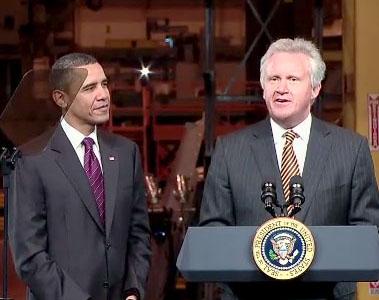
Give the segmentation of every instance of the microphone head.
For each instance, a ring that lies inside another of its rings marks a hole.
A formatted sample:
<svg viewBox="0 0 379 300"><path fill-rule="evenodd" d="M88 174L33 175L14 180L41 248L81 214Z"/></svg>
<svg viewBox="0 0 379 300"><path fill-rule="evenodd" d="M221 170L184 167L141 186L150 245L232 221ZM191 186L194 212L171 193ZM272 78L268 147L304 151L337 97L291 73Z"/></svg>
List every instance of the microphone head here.
<svg viewBox="0 0 379 300"><path fill-rule="evenodd" d="M274 207L275 206L277 206L277 200L276 189L275 185L272 180L265 180L262 186L261 200L264 204L266 209L275 219L276 215Z"/></svg>
<svg viewBox="0 0 379 300"><path fill-rule="evenodd" d="M303 181L302 178L298 175L294 175L290 180L289 186L290 188L290 194L289 203L292 204L300 210L300 205L304 204L305 198L303 193L304 191Z"/></svg>
<svg viewBox="0 0 379 300"><path fill-rule="evenodd" d="M276 187L272 180L267 180L263 182L262 189L261 200L265 203L268 201L276 205L277 204L277 200Z"/></svg>
<svg viewBox="0 0 379 300"><path fill-rule="evenodd" d="M266 180L262 185L262 190L265 190L269 188L273 188L275 191L276 187L275 184L273 182L275 181L271 180Z"/></svg>
<svg viewBox="0 0 379 300"><path fill-rule="evenodd" d="M303 187L303 181L301 176L297 175L293 176L290 180L289 185L291 186L295 185L299 185L299 186Z"/></svg>

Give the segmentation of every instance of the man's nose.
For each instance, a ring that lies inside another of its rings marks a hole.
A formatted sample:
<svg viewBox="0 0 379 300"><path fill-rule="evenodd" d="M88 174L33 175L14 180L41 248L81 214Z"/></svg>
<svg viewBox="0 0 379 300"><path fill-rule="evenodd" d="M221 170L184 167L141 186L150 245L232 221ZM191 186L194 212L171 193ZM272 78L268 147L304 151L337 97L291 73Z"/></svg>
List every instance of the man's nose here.
<svg viewBox="0 0 379 300"><path fill-rule="evenodd" d="M277 92L281 94L287 93L288 91L288 84L287 80L280 80L277 86L276 91Z"/></svg>
<svg viewBox="0 0 379 300"><path fill-rule="evenodd" d="M102 85L98 86L96 93L97 99L104 99L108 97L109 93L107 86L100 86Z"/></svg>

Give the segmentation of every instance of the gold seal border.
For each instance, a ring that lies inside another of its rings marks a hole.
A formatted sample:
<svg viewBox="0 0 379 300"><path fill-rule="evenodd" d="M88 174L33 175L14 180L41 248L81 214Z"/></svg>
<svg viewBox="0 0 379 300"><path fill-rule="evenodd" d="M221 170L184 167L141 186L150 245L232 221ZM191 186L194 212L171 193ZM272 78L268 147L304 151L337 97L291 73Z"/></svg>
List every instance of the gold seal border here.
<svg viewBox="0 0 379 300"><path fill-rule="evenodd" d="M252 242L252 252L254 261L260 270L268 276L274 279L283 280L287 280L295 278L304 273L310 266L314 258L315 250L315 244L313 236L309 228L302 223L294 219L285 217L278 217L270 220L261 225L257 230ZM273 231L281 228L287 228L295 230L304 239L305 247L305 254L302 260L294 267L287 270L281 270L274 267L265 262L265 260L262 254L262 244L265 239L265 237Z"/></svg>

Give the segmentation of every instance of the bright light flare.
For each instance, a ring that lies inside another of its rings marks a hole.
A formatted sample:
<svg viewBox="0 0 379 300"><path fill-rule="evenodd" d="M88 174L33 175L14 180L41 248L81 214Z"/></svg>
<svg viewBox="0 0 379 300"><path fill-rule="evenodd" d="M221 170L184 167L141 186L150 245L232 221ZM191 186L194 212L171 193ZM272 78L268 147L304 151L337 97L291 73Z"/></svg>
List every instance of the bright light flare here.
<svg viewBox="0 0 379 300"><path fill-rule="evenodd" d="M142 63L141 64L141 69L137 70L140 72L140 79L146 78L144 79L149 79L149 75L153 73L154 72L150 70L150 65L146 66Z"/></svg>

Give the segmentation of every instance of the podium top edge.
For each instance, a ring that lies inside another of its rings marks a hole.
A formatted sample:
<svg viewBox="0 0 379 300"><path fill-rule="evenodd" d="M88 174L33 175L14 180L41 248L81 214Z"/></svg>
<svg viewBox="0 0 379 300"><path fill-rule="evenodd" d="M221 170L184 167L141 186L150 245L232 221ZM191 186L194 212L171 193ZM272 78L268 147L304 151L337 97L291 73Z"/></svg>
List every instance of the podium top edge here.
<svg viewBox="0 0 379 300"><path fill-rule="evenodd" d="M353 225L355 224L349 225L304 225L308 226L306 227L319 229L320 228L367 228L374 228L377 230L379 230L378 226L369 224L365 225L362 224L358 225ZM241 228L245 229L250 228L254 229L260 227L256 225L255 226L251 225L236 226L218 225L216 226L190 226L189 225L188 230L197 230L202 228L206 228L208 229L213 228L218 230L227 228L230 229L234 229Z"/></svg>

